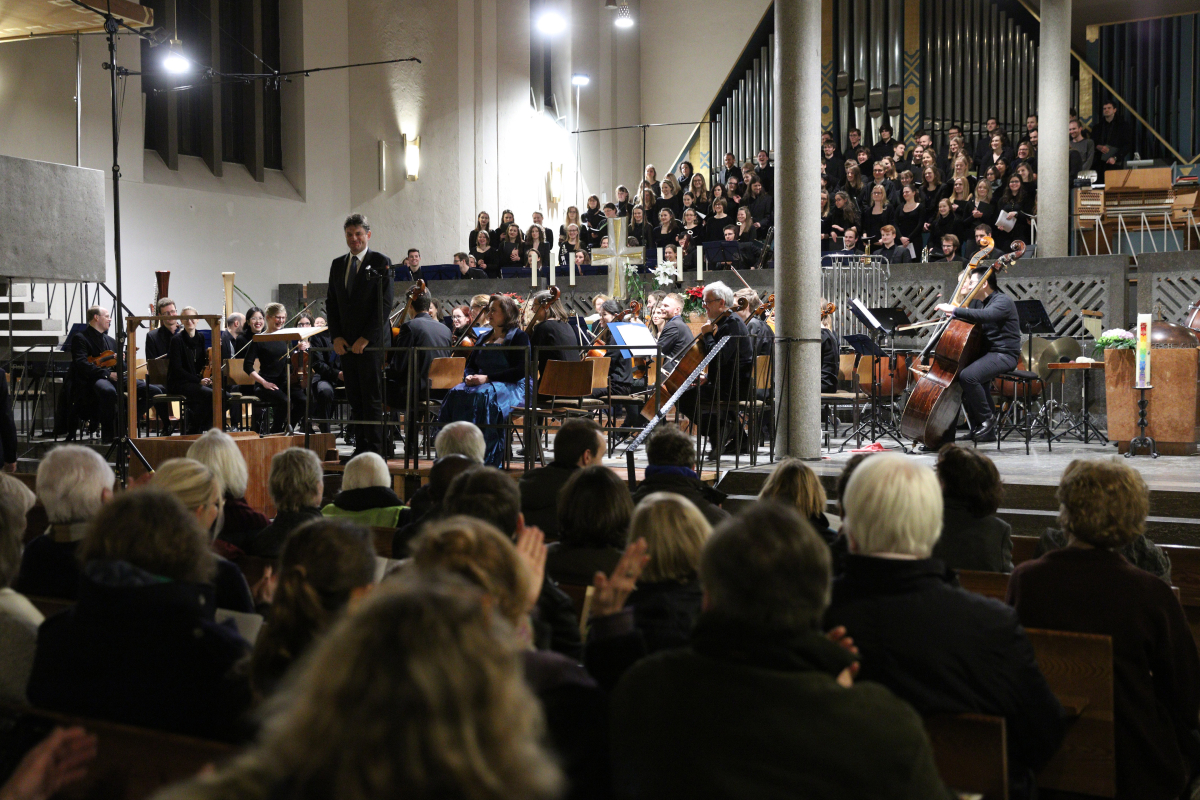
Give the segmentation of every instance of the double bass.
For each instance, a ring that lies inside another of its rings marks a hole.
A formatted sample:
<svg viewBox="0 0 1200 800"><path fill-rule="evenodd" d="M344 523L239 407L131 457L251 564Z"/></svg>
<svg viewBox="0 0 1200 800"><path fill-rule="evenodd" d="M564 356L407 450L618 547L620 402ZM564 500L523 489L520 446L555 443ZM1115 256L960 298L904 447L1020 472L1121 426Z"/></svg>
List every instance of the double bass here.
<svg viewBox="0 0 1200 800"><path fill-rule="evenodd" d="M977 325L955 317L948 317L936 331L917 359L918 364L933 350L933 358L928 370L922 371L908 398L901 420L900 430L903 435L923 444L931 450L941 447L955 427L961 403L962 387L958 373L982 355L983 335ZM957 306L967 305L993 273L1002 272L1025 253L1025 244L1019 240L1012 243L1013 252L996 260ZM973 257L969 268L973 269L991 249L992 241L985 238L982 250Z"/></svg>

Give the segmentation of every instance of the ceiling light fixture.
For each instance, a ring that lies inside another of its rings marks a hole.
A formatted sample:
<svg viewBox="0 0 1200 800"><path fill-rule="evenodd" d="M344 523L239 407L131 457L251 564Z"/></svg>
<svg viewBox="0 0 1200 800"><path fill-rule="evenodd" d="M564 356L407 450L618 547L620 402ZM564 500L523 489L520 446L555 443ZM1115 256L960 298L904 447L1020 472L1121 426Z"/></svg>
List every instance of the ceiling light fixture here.
<svg viewBox="0 0 1200 800"><path fill-rule="evenodd" d="M552 10L547 10L540 15L536 22L537 30L544 35L551 36L555 36L562 33L566 28L567 23L564 17L556 11Z"/></svg>

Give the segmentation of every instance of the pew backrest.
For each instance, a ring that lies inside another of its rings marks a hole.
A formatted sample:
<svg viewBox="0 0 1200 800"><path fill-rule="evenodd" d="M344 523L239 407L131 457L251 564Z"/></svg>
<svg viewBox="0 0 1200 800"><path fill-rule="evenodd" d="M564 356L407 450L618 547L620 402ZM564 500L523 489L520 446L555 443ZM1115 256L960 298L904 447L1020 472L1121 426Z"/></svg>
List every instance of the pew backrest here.
<svg viewBox="0 0 1200 800"><path fill-rule="evenodd" d="M1010 575L1003 573L969 570L957 570L960 585L968 591L1003 601L1005 600Z"/></svg>
<svg viewBox="0 0 1200 800"><path fill-rule="evenodd" d="M925 729L930 740L939 773L946 786L957 792L978 795L985 800L1008 800L1008 778L1006 724L1003 717L974 714L932 715L924 719Z"/></svg>
<svg viewBox="0 0 1200 800"><path fill-rule="evenodd" d="M1034 649L1038 665L1049 685L1071 718L1064 741L1050 762L1038 775L1038 785L1044 788L1103 797L1115 797L1115 750L1113 653L1111 636L1035 629L1027 629L1026 633Z"/></svg>

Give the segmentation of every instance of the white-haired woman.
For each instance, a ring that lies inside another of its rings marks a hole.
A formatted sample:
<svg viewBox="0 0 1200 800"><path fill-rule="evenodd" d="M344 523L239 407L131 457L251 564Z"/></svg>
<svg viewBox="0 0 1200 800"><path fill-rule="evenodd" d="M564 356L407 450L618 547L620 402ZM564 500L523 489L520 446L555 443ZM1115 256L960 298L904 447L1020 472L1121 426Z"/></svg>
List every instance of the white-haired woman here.
<svg viewBox="0 0 1200 800"><path fill-rule="evenodd" d="M222 520L218 530L214 548L218 553L231 558L245 550L246 544L252 536L270 525L270 520L265 514L249 505L245 498L248 480L248 472L245 460L234 439L220 430L210 429L198 438L187 450L187 456L207 466L213 473L222 486L224 507Z"/></svg>
<svg viewBox="0 0 1200 800"><path fill-rule="evenodd" d="M373 527L400 527L402 514L407 508L392 489L392 479L385 460L377 453L365 452L352 458L346 465L343 475L341 489L332 502L321 508L324 516L345 518L358 524Z"/></svg>

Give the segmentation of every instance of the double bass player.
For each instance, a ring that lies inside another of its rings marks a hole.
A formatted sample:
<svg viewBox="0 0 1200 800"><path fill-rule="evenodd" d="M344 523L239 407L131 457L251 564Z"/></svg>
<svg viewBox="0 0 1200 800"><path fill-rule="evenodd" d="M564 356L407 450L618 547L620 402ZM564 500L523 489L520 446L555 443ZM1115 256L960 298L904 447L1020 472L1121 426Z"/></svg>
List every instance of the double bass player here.
<svg viewBox="0 0 1200 800"><path fill-rule="evenodd" d="M1021 337L1017 311L1013 300L999 288L997 275L984 266L978 266L972 270L965 288L969 292L978 288L972 301L965 307L942 303L936 306L937 310L947 315L977 325L983 335L983 348L981 354L957 374L962 384L962 400L975 443L996 442L996 414L987 388L996 377L1018 367ZM978 286L986 274L986 283Z"/></svg>

